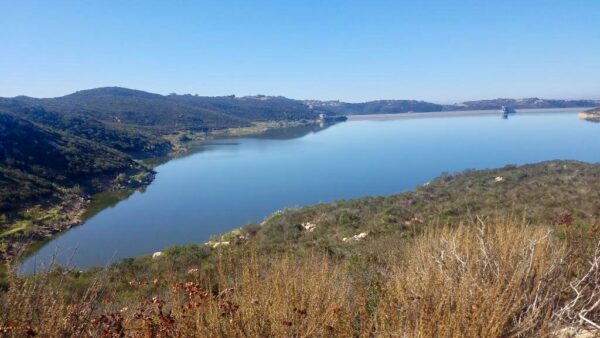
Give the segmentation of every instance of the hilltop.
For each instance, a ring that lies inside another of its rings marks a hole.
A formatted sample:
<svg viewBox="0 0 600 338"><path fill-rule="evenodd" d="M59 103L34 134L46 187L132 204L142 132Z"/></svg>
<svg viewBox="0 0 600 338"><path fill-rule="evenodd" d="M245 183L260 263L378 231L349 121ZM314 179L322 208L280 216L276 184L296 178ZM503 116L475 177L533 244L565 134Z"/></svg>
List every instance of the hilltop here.
<svg viewBox="0 0 600 338"><path fill-rule="evenodd" d="M444 110L482 110L499 109L503 106L510 107L514 109L536 109L559 108L585 108L594 107L600 105L600 100L563 100L551 99L529 98L518 99L502 98L486 100L469 101L444 106Z"/></svg>
<svg viewBox="0 0 600 338"><path fill-rule="evenodd" d="M13 98L0 99L0 110L40 124L80 136L112 147L136 157L146 157L167 155L172 145L161 137L178 132L208 132L212 130L250 126L253 122L310 119L318 118L318 113L298 101L277 97L254 97L238 98L230 96L222 97L203 97L188 95L162 95L118 87L107 87L80 91L63 97L40 99L21 96Z"/></svg>
<svg viewBox="0 0 600 338"><path fill-rule="evenodd" d="M207 130L215 128L221 128L245 126L255 121L298 119L311 119L316 117L316 112L307 107L299 101L278 97L259 96L238 98L234 96L212 97L205 97L194 95L162 95L118 87L108 87L80 91L63 97L44 99L35 99L27 97L16 97L11 100L30 106L39 106L46 110L55 112L70 116L86 116L109 124L142 126L150 130L166 131L190 129L195 130Z"/></svg>

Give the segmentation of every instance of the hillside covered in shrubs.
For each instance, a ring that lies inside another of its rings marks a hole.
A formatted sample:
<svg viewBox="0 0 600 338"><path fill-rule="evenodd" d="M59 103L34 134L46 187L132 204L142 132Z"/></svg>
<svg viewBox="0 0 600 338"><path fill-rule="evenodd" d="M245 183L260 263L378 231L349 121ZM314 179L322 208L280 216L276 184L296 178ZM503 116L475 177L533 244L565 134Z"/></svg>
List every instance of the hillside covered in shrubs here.
<svg viewBox="0 0 600 338"><path fill-rule="evenodd" d="M258 121L316 120L319 113L298 101L275 97L201 97L189 95L162 95L115 87L80 91L63 97L40 99L21 96L13 98L0 98L0 129L2 136L0 143L0 169L3 175L0 190L0 203L4 211L25 206L24 201L46 196L46 190L41 188L43 180L49 177L57 177L51 182L58 186L65 186L66 178L85 187L85 180L97 175L112 176L116 172L124 172L136 166L133 160L165 156L174 148L172 135L184 132L208 132L212 130L249 126ZM24 175L39 183L35 185L27 185ZM20 186L32 188L14 195Z"/></svg>
<svg viewBox="0 0 600 338"><path fill-rule="evenodd" d="M185 151L187 142L193 139L204 139L213 132L233 128L252 131L256 122L265 124L260 130L276 127L286 123L300 125L315 123L321 112L311 108L299 101L278 97L261 96L238 98L232 96L220 97L203 97L188 95L161 95L123 88L109 87L81 91L61 97L40 99L22 96L11 98L0 98L0 206L0 261L12 256L28 243L46 238L80 222L90 196L101 191L137 188L148 184L154 176L149 163Z"/></svg>

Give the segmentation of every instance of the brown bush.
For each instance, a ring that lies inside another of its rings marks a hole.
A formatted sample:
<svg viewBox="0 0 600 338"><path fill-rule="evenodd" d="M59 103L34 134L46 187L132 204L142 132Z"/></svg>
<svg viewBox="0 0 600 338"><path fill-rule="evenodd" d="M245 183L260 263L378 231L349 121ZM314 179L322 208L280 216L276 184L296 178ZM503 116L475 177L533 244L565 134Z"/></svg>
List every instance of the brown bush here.
<svg viewBox="0 0 600 338"><path fill-rule="evenodd" d="M562 261L565 254L564 245L553 239L549 230L541 227L534 227L511 221L479 221L477 227L461 225L455 228L434 229L426 232L409 247L404 261L393 269L393 275L386 283L378 315L378 327L385 332L402 332L409 337L496 337L540 335L548 332L550 318L557 305L558 297L566 282L563 274Z"/></svg>

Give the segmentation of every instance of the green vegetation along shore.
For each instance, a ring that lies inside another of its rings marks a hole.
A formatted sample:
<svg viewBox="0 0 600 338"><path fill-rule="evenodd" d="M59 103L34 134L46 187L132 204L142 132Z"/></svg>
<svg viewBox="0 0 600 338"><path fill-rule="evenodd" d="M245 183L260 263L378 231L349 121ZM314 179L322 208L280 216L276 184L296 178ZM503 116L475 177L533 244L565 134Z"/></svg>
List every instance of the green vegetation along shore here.
<svg viewBox="0 0 600 338"><path fill-rule="evenodd" d="M30 332L43 336L230 336L344 336L553 337L592 336L598 333L595 323L600 322L600 309L593 305L600 302L600 259L597 248L600 242L600 165L571 161L551 161L543 163L443 175L411 192L384 197L368 197L276 212L259 224L250 224L208 243L169 248L151 256L126 259L111 266L83 271L55 267L50 272L21 277L10 271L0 298L0 329L13 338Z"/></svg>

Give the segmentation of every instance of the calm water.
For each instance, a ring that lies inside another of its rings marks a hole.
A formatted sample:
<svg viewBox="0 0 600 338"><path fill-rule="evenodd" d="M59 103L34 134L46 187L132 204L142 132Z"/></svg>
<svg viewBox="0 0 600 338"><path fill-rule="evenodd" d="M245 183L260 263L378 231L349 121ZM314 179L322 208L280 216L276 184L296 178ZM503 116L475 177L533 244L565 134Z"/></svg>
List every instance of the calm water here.
<svg viewBox="0 0 600 338"><path fill-rule="evenodd" d="M485 168L555 159L574 159L600 163L600 125L579 120L573 111L533 113L520 113L502 121L498 115L404 119L380 121L368 120L344 122L318 132L301 130L279 131L257 138L223 140L205 146L193 155L171 161L158 167L155 181L143 192L136 192L114 206L101 211L83 224L50 241L24 263L23 271L31 271L35 265L58 252L58 262L67 262L80 268L106 264L116 259L150 253L169 246L207 241L212 235L222 234L249 222L258 222L277 209L370 195L385 195L409 190L430 180L443 172L455 172L470 168Z"/></svg>

